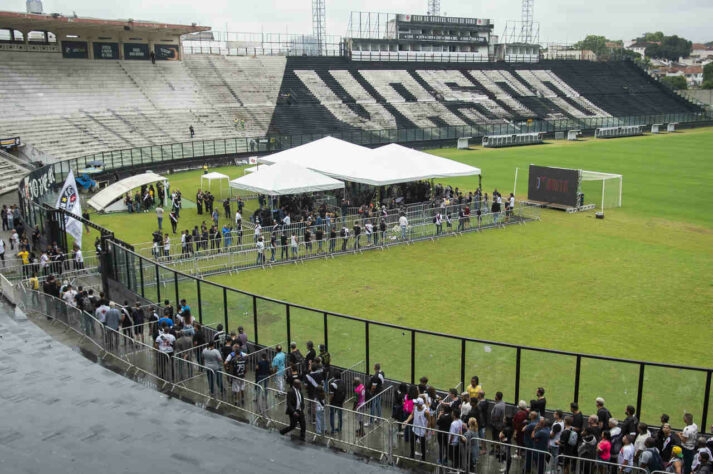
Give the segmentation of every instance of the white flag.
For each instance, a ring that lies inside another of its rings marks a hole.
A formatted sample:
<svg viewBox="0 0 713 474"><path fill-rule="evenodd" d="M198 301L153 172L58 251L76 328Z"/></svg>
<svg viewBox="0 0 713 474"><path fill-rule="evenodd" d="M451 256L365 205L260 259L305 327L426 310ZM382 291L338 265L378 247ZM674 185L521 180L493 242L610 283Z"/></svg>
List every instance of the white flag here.
<svg viewBox="0 0 713 474"><path fill-rule="evenodd" d="M57 202L56 207L78 216L82 215L80 200L75 179L72 171L70 170ZM66 232L73 236L77 244L81 247L82 239L82 222L67 215L65 217L65 226Z"/></svg>

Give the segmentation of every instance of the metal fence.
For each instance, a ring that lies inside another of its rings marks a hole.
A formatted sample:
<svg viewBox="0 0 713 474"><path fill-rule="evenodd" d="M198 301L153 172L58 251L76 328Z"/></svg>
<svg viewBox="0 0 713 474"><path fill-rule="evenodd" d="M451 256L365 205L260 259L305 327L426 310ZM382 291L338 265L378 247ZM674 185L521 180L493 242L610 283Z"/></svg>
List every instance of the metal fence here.
<svg viewBox="0 0 713 474"><path fill-rule="evenodd" d="M554 406L566 407L573 401L592 405L595 397L604 397L611 406L634 405L642 421L655 423L661 413L689 411L706 426L713 369L643 361L546 349L458 336L374 321L290 303L231 288L198 278L143 257L110 241L111 268L106 272L110 279L150 301L187 299L200 321L220 322L226 329L243 326L251 343L268 346L283 341L313 341L324 344L341 367L348 367L363 360L367 368L379 361L391 379L413 383L422 375L429 375L431 385L446 389L462 382L465 386L474 374L487 374L492 390L502 391L506 400L516 403L543 385L547 386L549 402ZM663 400L657 388L659 380L667 380L669 397ZM477 304L477 293L472 296Z"/></svg>
<svg viewBox="0 0 713 474"><path fill-rule="evenodd" d="M448 223L445 219L439 227L429 216L411 220L419 223L409 225L403 230L396 221L389 224L384 231L377 229L371 234L362 232L358 237L350 230L348 235L339 235L339 225L335 225L337 234L332 239L324 224L324 238L317 240L314 236L309 242L305 242L303 231L295 233L296 245L280 245L279 240L285 230L279 230L276 236L277 243L273 248L270 243L270 231L263 236L265 246L264 250L258 251L252 237L243 237L242 241L250 243L228 247L213 246L213 241L208 249L208 241L202 241L197 252L193 246L177 249L174 253L151 255L151 259L177 270L194 275L204 275L226 272L237 272L252 268L284 264L313 259L325 258L371 250L383 250L392 246L408 244L422 240L458 235L523 223L537 219L539 215L539 208L517 204L511 212L475 214L459 219L456 215ZM150 268L142 276L145 285L151 286L156 283Z"/></svg>

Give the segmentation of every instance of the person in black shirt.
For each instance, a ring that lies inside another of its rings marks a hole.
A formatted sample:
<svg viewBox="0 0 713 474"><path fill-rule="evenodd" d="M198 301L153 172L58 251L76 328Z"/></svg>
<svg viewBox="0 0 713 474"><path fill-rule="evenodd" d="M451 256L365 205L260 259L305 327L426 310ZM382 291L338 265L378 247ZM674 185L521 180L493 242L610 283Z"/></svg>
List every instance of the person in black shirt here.
<svg viewBox="0 0 713 474"><path fill-rule="evenodd" d="M360 248L360 241L361 227L358 222L356 222L353 227L354 237L354 249L357 250Z"/></svg>
<svg viewBox="0 0 713 474"><path fill-rule="evenodd" d="M346 395L346 387L344 383L341 379L341 372L334 373L334 380L332 380L329 386L329 392L331 396L330 401L330 414L329 416L330 420L331 434L341 432L343 419L343 413L342 408ZM337 424L335 430L335 413L337 416Z"/></svg>
<svg viewBox="0 0 713 474"><path fill-rule="evenodd" d="M321 227L320 228L319 226L315 232L315 238L318 244L318 252L322 252L323 239L324 233Z"/></svg>
<svg viewBox="0 0 713 474"><path fill-rule="evenodd" d="M285 260L285 259L289 258L288 252L287 239L287 235L284 231L280 237L280 245L281 251L280 249L281 260Z"/></svg>
<svg viewBox="0 0 713 474"><path fill-rule="evenodd" d="M368 393L370 399L373 399L370 408L370 415L380 418L382 417L382 404L381 397L377 396L382 392L383 385L385 381L385 377L383 372L379 363L374 365L374 373L371 377L369 382Z"/></svg>
<svg viewBox="0 0 713 474"><path fill-rule="evenodd" d="M579 411L578 404L574 402L570 403L570 408L572 412L572 429L576 431L580 436L584 428L584 418L581 412Z"/></svg>
<svg viewBox="0 0 713 474"><path fill-rule="evenodd" d="M599 421L599 426L601 430L608 430L609 426L609 419L611 418L611 414L608 409L604 407L605 402L603 398L599 397L596 400L597 413L597 417Z"/></svg>
<svg viewBox="0 0 713 474"><path fill-rule="evenodd" d="M311 234L310 228L306 227L304 232L304 236L305 248L307 254L310 255L312 251Z"/></svg>
<svg viewBox="0 0 713 474"><path fill-rule="evenodd" d="M333 225L330 230L329 239L329 252L332 253L335 251L336 238L337 234Z"/></svg>
<svg viewBox="0 0 713 474"><path fill-rule="evenodd" d="M635 414L636 410L632 405L628 405L626 409L626 418L623 423L622 428L622 433L626 435L630 435L635 440L638 429L638 420Z"/></svg>
<svg viewBox="0 0 713 474"><path fill-rule="evenodd" d="M311 366L314 361L316 357L316 352L312 341L307 341L306 345L307 347L307 352L304 358L305 368L305 372L311 370Z"/></svg>
<svg viewBox="0 0 713 474"><path fill-rule="evenodd" d="M228 198L226 198L223 203L223 205L225 213L225 217L228 219L232 218L231 217L230 199Z"/></svg>
<svg viewBox="0 0 713 474"><path fill-rule="evenodd" d="M428 378L424 376L419 379L419 383L417 387L418 388L418 392L419 394L426 393L428 388Z"/></svg>
<svg viewBox="0 0 713 474"><path fill-rule="evenodd" d="M530 400L530 409L539 413L540 416L544 417L546 408L546 400L544 396L546 390L542 387L539 387L536 392L537 400Z"/></svg>
<svg viewBox="0 0 713 474"><path fill-rule="evenodd" d="M448 457L448 435L453 418L451 414L451 408L447 405L442 405L436 422L437 434L437 441L439 446L438 457L438 464L446 464Z"/></svg>

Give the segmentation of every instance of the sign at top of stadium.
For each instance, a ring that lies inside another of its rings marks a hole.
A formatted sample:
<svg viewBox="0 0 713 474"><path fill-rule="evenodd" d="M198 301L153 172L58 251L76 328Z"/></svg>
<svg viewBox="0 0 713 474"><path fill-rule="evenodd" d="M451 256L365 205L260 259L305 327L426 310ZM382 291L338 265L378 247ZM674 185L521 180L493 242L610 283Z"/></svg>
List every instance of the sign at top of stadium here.
<svg viewBox="0 0 713 474"><path fill-rule="evenodd" d="M417 23L445 24L464 25L490 25L490 19L454 17L419 15L398 15L398 19L401 21L405 21Z"/></svg>

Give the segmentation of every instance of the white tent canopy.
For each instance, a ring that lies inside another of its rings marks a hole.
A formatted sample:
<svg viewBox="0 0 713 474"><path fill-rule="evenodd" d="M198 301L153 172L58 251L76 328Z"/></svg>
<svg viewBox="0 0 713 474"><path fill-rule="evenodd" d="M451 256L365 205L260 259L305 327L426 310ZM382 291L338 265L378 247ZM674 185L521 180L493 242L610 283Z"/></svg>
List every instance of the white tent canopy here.
<svg viewBox="0 0 713 474"><path fill-rule="evenodd" d="M377 186L435 178L456 176L479 175L480 169L450 160L414 150L395 144L385 146L374 150L331 137L327 137L262 158L261 161L269 163L280 163L288 161L337 179Z"/></svg>
<svg viewBox="0 0 713 474"><path fill-rule="evenodd" d="M167 182L166 178L160 175L150 172L131 176L110 185L100 191L86 202L97 211L102 211L115 201L134 189L157 182Z"/></svg>
<svg viewBox="0 0 713 474"><path fill-rule="evenodd" d="M319 173L309 170L289 161L284 161L271 166L262 167L257 171L230 181L230 187L268 195L285 195L324 191L344 188L344 183Z"/></svg>
<svg viewBox="0 0 713 474"><path fill-rule="evenodd" d="M246 168L243 169L244 174L253 173L263 168L265 168L269 166L268 164L261 164L263 165L259 165Z"/></svg>
<svg viewBox="0 0 713 474"><path fill-rule="evenodd" d="M204 180L208 180L208 189L210 189L212 182L217 180L219 183L219 191L221 191L221 197L222 195L222 187L220 184L224 180L229 183L229 176L221 173L215 172L207 173L201 176L201 189L205 190L206 189L204 185Z"/></svg>

